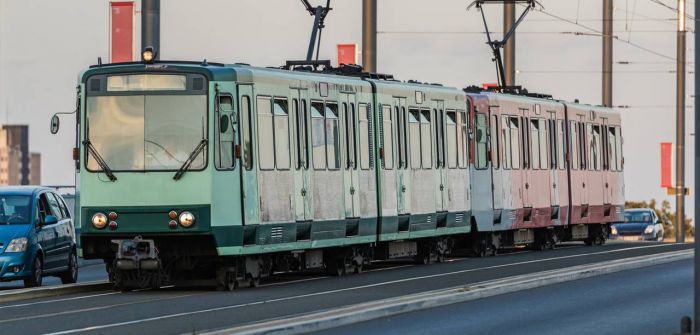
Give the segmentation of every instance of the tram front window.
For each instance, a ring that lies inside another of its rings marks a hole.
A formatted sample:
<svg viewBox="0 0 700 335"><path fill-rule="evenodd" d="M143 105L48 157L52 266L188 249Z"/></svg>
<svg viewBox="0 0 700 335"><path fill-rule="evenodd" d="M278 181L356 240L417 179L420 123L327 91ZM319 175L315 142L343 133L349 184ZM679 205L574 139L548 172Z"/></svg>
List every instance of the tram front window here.
<svg viewBox="0 0 700 335"><path fill-rule="evenodd" d="M206 95L161 94L151 95L118 95L88 96L87 101L87 118L86 137L91 143L110 169L114 171L174 171L180 169L202 140L206 139L207 121L206 111L207 107ZM188 170L200 170L206 166L206 150L202 150L192 162ZM102 171L94 156L87 155L87 168L91 171Z"/></svg>

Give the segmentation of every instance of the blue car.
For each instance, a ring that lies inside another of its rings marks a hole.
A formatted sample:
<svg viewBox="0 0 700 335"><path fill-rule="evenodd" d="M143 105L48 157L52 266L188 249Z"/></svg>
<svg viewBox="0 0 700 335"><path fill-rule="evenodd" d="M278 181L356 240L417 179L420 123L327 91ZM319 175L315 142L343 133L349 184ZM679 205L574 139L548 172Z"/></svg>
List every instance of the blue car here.
<svg viewBox="0 0 700 335"><path fill-rule="evenodd" d="M0 187L0 281L8 281L23 280L25 287L34 287L41 286L44 276L58 276L63 283L76 283L78 274L76 247L76 239L73 221L70 213L62 197L48 188L24 186L20 187Z"/></svg>
<svg viewBox="0 0 700 335"><path fill-rule="evenodd" d="M640 208L636 209L626 209L624 214L625 218L625 223L618 223L611 226L611 238L643 240L662 241L664 236L664 228L662 222L657 216L654 210L647 208Z"/></svg>

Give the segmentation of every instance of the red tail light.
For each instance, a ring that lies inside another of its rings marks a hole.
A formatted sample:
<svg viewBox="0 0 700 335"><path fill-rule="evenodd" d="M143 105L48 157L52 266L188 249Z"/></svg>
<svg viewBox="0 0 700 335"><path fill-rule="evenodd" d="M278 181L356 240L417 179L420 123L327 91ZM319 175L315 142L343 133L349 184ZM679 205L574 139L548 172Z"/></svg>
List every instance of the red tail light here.
<svg viewBox="0 0 700 335"><path fill-rule="evenodd" d="M171 220L168 225L170 229L176 229L178 224L177 221L173 220Z"/></svg>
<svg viewBox="0 0 700 335"><path fill-rule="evenodd" d="M108 214L108 218L113 221L117 219L118 216L116 212L111 212Z"/></svg>
<svg viewBox="0 0 700 335"><path fill-rule="evenodd" d="M109 226L108 224L110 230L115 230L119 227L118 226L117 222L113 221L109 222Z"/></svg>

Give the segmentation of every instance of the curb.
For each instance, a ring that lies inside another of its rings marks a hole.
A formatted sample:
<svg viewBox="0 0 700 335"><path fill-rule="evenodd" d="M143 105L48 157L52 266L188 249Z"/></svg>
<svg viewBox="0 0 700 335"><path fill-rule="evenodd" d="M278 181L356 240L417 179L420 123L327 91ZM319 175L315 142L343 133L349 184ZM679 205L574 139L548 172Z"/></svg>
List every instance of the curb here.
<svg viewBox="0 0 700 335"><path fill-rule="evenodd" d="M364 303L322 311L282 318L205 333L209 335L246 334L297 334L317 331L399 314L446 305L470 301L498 295L581 279L693 258L693 250L683 250L648 256L641 256L606 262L583 265L504 278L457 287Z"/></svg>
<svg viewBox="0 0 700 335"><path fill-rule="evenodd" d="M67 294L73 294L111 289L113 287L108 281L100 281L94 282L73 284L26 289L17 289L0 293L0 303L11 302L20 300L41 298L50 297Z"/></svg>

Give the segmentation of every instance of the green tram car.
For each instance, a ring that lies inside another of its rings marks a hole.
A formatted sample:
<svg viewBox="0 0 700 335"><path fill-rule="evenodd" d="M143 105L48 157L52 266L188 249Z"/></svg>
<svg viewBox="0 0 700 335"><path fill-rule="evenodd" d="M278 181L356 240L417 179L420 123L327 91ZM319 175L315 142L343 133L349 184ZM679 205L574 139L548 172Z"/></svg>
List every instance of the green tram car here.
<svg viewBox="0 0 700 335"><path fill-rule="evenodd" d="M359 271L371 260L413 256L417 262L441 261L474 228L470 207L468 100L462 90L434 84L395 81L391 77L363 73L357 68L345 66L325 73L209 63L160 62L95 65L80 75L77 100L76 179L78 191L76 216L81 228L79 255L87 259L104 259L114 287L124 289L203 281L229 291L242 284L256 286L261 278L277 271L322 268L334 274Z"/></svg>

